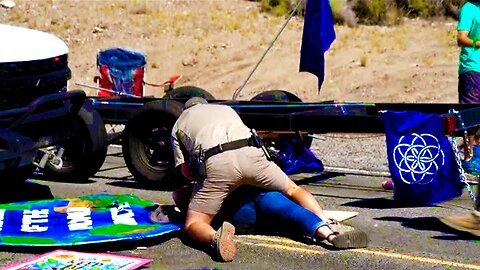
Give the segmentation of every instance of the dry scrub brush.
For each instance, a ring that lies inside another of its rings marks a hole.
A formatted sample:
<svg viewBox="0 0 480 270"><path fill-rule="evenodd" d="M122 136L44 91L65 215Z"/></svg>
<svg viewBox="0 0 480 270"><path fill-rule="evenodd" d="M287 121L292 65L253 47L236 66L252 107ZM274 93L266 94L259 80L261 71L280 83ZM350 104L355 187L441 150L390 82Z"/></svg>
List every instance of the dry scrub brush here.
<svg viewBox="0 0 480 270"><path fill-rule="evenodd" d="M333 14L336 23L345 24L352 26L356 25L357 23L373 25L394 25L400 23L403 17L418 18L426 18L447 16L457 18L459 8L466 0L330 0ZM269 12L276 15L282 16L286 16L292 12L299 0L249 0L261 3L262 11ZM304 14L306 0L303 1L296 13L300 16Z"/></svg>

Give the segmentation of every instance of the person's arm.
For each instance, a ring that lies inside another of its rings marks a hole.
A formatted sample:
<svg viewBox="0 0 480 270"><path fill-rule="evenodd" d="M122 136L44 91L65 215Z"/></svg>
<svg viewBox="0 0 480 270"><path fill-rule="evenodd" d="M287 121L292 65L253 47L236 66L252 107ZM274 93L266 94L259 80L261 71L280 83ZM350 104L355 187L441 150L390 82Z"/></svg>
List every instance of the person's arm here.
<svg viewBox="0 0 480 270"><path fill-rule="evenodd" d="M476 11L473 11L472 8L471 3L467 2L462 7L460 11L459 16L457 28L457 45L460 47L473 47L477 48L478 42L471 37L469 35L473 25L474 17Z"/></svg>
<svg viewBox="0 0 480 270"><path fill-rule="evenodd" d="M478 40L473 40L468 37L469 33L468 31L463 31L459 30L457 33L457 45L460 47L471 47L478 48L480 44ZM475 45L474 43L475 41Z"/></svg>
<svg viewBox="0 0 480 270"><path fill-rule="evenodd" d="M171 138L171 140L172 148L174 156L175 168L185 177L190 180L192 180L192 173L190 169L190 167L187 162L186 164L184 153L183 154L181 143L179 139L178 132L178 128L176 123L172 129Z"/></svg>
<svg viewBox="0 0 480 270"><path fill-rule="evenodd" d="M190 202L191 197L193 190L193 184L188 184L176 190L172 193L172 198L174 201L176 205L180 210L180 211L184 213L188 210L188 206Z"/></svg>

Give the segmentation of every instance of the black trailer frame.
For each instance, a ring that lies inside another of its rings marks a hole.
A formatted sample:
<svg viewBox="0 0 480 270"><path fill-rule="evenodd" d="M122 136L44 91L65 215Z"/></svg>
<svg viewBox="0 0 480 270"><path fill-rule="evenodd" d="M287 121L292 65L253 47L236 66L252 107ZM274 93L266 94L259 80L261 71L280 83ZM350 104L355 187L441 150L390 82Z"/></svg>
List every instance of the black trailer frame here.
<svg viewBox="0 0 480 270"><path fill-rule="evenodd" d="M480 104L438 103L339 103L327 102L311 103L280 101L245 101L211 100L210 103L223 104L232 107L240 116L247 126L262 131L290 132L303 131L314 133L342 132L351 133L384 133L384 128L380 113L387 110L396 111L420 111L426 113L439 114L444 122L444 134L449 135L467 129L474 128L480 124ZM132 98L106 98L90 97L95 108L100 114L106 124L127 124L140 108L149 102L161 100L184 103L185 99ZM459 121L458 116L463 120L463 126Z"/></svg>
<svg viewBox="0 0 480 270"><path fill-rule="evenodd" d="M299 136L308 146L311 142L311 137L304 135L316 133L384 133L384 125L381 118L382 111L406 111L413 110L428 113L438 114L443 119L443 130L445 135L466 136L467 131L472 132L480 125L480 106L475 104L439 103L343 103L328 102L305 103L292 94L282 90L271 90L266 92L280 93L293 98L276 101L263 98L246 101L209 99L209 103L223 104L232 107L240 116L247 126L256 129L259 134L267 139L286 139L281 136ZM173 173L173 157L170 141L170 134L174 123L183 110L183 105L190 96L183 94L179 97L174 95L162 98L146 97L141 98L121 97L106 98L88 97L94 108L100 115L105 124L125 124L125 130L117 136L108 137L110 142L116 141L121 143L124 158L127 166L136 180L147 182L165 182L174 177L179 177ZM208 92L203 91L208 97L212 97Z"/></svg>

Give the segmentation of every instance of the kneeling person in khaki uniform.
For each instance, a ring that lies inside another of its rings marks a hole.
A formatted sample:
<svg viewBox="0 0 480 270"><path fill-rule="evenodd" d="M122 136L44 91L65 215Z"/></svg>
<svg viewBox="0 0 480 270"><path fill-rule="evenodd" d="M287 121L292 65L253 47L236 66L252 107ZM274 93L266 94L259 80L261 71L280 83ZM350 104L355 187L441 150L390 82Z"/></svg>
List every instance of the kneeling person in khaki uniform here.
<svg viewBox="0 0 480 270"><path fill-rule="evenodd" d="M220 259L224 261L232 261L236 254L236 248L233 239L235 228L230 223L226 222L216 231L210 225L228 194L241 185L250 185L268 189L280 191L289 198L312 212L324 220L328 220L317 201L309 192L298 186L273 162L267 160L265 153L256 142L251 130L244 124L238 114L229 106L217 104L207 104L206 100L195 96L185 103L185 109L174 125L172 132L172 142L176 168L179 168L182 174L189 179L198 180L198 175L192 176L195 172L200 171L203 163L206 174L204 181L196 181L186 216L184 231L191 240L212 246ZM320 234L331 242L335 242L335 238L342 241L352 241L356 239L342 239L327 226L323 226L318 229ZM357 234L353 238L360 238Z"/></svg>

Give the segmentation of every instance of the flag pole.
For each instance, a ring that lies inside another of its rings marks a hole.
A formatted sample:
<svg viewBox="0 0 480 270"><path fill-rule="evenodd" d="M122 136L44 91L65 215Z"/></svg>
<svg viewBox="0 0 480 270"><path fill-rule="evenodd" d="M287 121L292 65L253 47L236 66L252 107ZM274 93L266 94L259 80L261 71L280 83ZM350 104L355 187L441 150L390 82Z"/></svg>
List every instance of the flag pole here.
<svg viewBox="0 0 480 270"><path fill-rule="evenodd" d="M236 89L233 95L232 100L236 100L238 96L254 73L259 66L261 62L262 62L266 55L273 46L276 41L287 25L294 15L300 5L304 0L299 0L287 19L281 28L278 32L273 40L263 54L250 73L240 87Z"/></svg>

